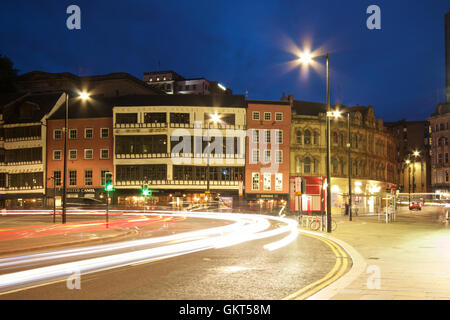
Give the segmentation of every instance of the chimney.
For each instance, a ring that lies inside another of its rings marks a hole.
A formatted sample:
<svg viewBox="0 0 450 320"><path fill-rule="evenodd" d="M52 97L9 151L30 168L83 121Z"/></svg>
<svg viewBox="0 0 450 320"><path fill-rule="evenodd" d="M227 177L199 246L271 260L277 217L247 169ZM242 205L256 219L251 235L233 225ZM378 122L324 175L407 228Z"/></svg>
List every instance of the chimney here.
<svg viewBox="0 0 450 320"><path fill-rule="evenodd" d="M293 94L289 94L288 98L290 103L291 103L292 106L293 103L293 99L294 101Z"/></svg>
<svg viewBox="0 0 450 320"><path fill-rule="evenodd" d="M284 91L281 99L281 101L287 101L287 98Z"/></svg>

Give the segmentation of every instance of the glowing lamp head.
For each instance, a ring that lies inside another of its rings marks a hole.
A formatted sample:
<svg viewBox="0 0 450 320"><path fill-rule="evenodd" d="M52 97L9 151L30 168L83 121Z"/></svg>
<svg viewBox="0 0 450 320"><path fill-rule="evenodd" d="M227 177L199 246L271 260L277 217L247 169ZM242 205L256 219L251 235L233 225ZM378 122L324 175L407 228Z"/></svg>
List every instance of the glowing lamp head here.
<svg viewBox="0 0 450 320"><path fill-rule="evenodd" d="M80 94L80 98L83 100L85 100L89 99L90 95L86 92L81 92Z"/></svg>
<svg viewBox="0 0 450 320"><path fill-rule="evenodd" d="M341 116L341 112L337 110L333 112L333 116L336 118L339 118Z"/></svg>
<svg viewBox="0 0 450 320"><path fill-rule="evenodd" d="M406 160L406 164L409 165L410 164L410 160Z"/></svg>
<svg viewBox="0 0 450 320"><path fill-rule="evenodd" d="M304 64L308 64L312 62L313 58L311 54L312 53L307 52L305 52L301 54L299 58L299 61Z"/></svg>
<svg viewBox="0 0 450 320"><path fill-rule="evenodd" d="M420 154L420 152L418 151L414 151L413 155L416 157L418 157Z"/></svg>

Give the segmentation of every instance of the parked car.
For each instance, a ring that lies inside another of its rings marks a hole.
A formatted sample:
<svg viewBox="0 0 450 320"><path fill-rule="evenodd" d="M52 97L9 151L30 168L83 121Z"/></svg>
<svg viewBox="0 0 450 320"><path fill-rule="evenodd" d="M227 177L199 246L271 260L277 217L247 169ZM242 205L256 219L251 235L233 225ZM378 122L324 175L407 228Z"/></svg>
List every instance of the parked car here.
<svg viewBox="0 0 450 320"><path fill-rule="evenodd" d="M422 203L420 202L410 202L409 207L410 210L422 210Z"/></svg>

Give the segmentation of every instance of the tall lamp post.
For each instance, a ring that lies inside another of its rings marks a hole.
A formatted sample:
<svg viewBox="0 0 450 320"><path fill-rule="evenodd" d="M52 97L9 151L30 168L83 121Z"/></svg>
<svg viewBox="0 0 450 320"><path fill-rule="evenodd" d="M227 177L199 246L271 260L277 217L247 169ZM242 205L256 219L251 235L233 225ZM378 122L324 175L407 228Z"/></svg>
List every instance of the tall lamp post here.
<svg viewBox="0 0 450 320"><path fill-rule="evenodd" d="M410 163L411 163L410 159L407 159L405 162L408 167L408 181L409 179L408 186L408 194L409 194L408 198L409 202L408 205L410 205L411 201L411 172Z"/></svg>
<svg viewBox="0 0 450 320"><path fill-rule="evenodd" d="M413 168L412 172L413 176L412 182L413 194L415 193L415 166L416 158L420 156L420 152L416 150L416 151L413 152L414 159L413 164Z"/></svg>
<svg viewBox="0 0 450 320"><path fill-rule="evenodd" d="M210 192L210 155L211 151L210 148L211 142L210 140L208 144L207 161L207 189L206 193L208 194L208 201L209 201L211 197ZM211 115L210 121L208 124L208 135L210 139L209 130L211 125L211 121L213 124L217 124L220 120L220 116L216 113Z"/></svg>
<svg viewBox="0 0 450 320"><path fill-rule="evenodd" d="M330 171L331 163L331 143L330 120L331 116L332 116L330 104L330 77L329 64L330 56L328 52L326 55L318 56L313 56L309 53L302 53L299 58L299 62L303 64L307 64L311 63L315 59L326 59L326 90L327 110L326 123L327 145L327 159L326 164L327 186L327 208L326 212L327 218L326 231L331 234L331 225L332 227L331 220L331 174L330 176L331 170Z"/></svg>
<svg viewBox="0 0 450 320"><path fill-rule="evenodd" d="M67 154L68 132L68 119L69 99L69 95L66 91L65 93L66 98L65 101L65 123L64 130L65 132L64 137L65 135L64 142L64 158L63 173L64 171L63 178L62 203L62 223L65 224L66 222L66 197L67 189L66 191L67 181ZM79 96L79 98L83 100L87 100L89 98L89 94L85 92L81 92Z"/></svg>

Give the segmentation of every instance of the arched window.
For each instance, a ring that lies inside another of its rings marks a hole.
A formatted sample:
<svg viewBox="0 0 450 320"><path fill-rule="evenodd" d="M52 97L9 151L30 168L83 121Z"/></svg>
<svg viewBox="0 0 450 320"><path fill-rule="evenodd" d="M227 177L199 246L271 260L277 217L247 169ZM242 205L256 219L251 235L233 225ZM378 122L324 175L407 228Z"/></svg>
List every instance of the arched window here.
<svg viewBox="0 0 450 320"><path fill-rule="evenodd" d="M313 159L313 172L316 173L318 172L318 168L319 162L317 159Z"/></svg>
<svg viewBox="0 0 450 320"><path fill-rule="evenodd" d="M298 129L296 132L296 143L298 144L302 144L302 136L300 131Z"/></svg>
<svg viewBox="0 0 450 320"><path fill-rule="evenodd" d="M306 159L305 157L304 164L304 173L308 173L307 174L311 173L311 160L308 156Z"/></svg>
<svg viewBox="0 0 450 320"><path fill-rule="evenodd" d="M338 136L337 132L334 132L333 135L333 142L334 144L338 144Z"/></svg>
<svg viewBox="0 0 450 320"><path fill-rule="evenodd" d="M306 130L304 134L304 144L306 145L310 145L311 143L311 134L309 130Z"/></svg>
<svg viewBox="0 0 450 320"><path fill-rule="evenodd" d="M316 132L314 132L314 145L318 145L319 143L319 134Z"/></svg>

